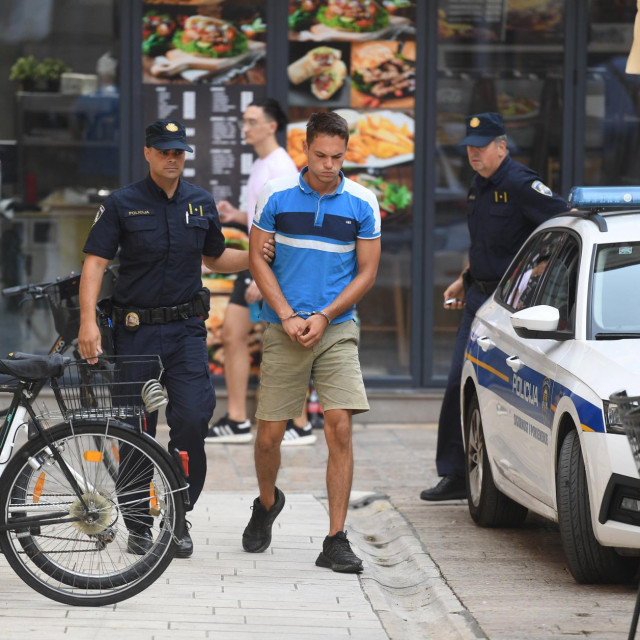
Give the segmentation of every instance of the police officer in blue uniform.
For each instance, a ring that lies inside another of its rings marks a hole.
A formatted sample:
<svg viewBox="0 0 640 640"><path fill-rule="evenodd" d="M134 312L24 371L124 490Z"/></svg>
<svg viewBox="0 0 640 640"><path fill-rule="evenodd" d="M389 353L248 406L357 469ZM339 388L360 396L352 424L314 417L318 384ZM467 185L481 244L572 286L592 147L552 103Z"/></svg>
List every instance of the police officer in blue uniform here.
<svg viewBox="0 0 640 640"><path fill-rule="evenodd" d="M535 172L509 157L503 120L499 113L482 113L467 118L467 136L459 143L466 146L469 163L476 172L467 196L467 214L471 241L467 269L444 291L445 309L463 309L463 316L458 329L448 380L439 417L436 465L440 480L436 486L422 491L420 497L427 502L466 498L465 463L461 431L460 394L460 381L465 351L473 319L479 308L494 291L507 268L526 239L535 228L550 217L568 209L566 201L552 192Z"/></svg>
<svg viewBox="0 0 640 640"><path fill-rule="evenodd" d="M169 400L165 415L170 429L170 448L188 452L190 505L186 509L192 509L203 487L206 473L205 436L215 405L215 396L207 360L205 319L208 313L209 291L202 288L201 262L214 272L231 273L248 269L248 252L226 248L214 199L210 193L181 179L186 151L193 151L187 144L184 125L174 120L160 120L147 127L144 154L149 166L149 175L143 180L116 191L100 206L84 248L86 255L80 285L81 324L78 338L81 357L92 359L103 350L95 310L105 266L119 253L119 272L112 296L115 352L119 355L159 354L165 369L164 380ZM128 521L130 530L128 552L142 554L151 546L151 532L143 526L136 532ZM176 557L190 557L194 547L186 528ZM152 414L148 423L148 432L155 437L157 414Z"/></svg>

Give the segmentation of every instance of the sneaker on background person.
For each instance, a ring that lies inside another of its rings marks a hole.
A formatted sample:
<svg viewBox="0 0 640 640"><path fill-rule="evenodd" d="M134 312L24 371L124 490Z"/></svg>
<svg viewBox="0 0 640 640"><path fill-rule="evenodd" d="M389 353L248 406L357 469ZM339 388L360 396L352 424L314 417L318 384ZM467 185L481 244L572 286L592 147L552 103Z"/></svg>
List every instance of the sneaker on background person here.
<svg viewBox="0 0 640 640"><path fill-rule="evenodd" d="M317 436L313 432L311 423L308 422L302 427L297 426L292 419L287 421L286 428L281 445L287 447L309 445L314 444L317 440Z"/></svg>
<svg viewBox="0 0 640 640"><path fill-rule="evenodd" d="M241 422L236 421L229 418L228 414L226 414L210 427L204 442L218 444L241 444L250 443L253 437L251 431L251 422L247 419Z"/></svg>

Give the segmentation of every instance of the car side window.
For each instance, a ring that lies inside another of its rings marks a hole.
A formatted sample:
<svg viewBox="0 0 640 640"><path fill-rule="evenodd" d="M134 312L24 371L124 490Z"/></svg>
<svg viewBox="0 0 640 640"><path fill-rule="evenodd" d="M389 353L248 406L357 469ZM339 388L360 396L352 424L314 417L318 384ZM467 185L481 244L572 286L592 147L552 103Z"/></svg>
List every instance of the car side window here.
<svg viewBox="0 0 640 640"><path fill-rule="evenodd" d="M571 236L567 236L566 240L553 263L548 270L548 274L537 303L552 306L559 310L560 316L557 330L566 331L575 331L575 313L576 289L580 252L577 240Z"/></svg>
<svg viewBox="0 0 640 640"><path fill-rule="evenodd" d="M501 296L504 303L516 310L524 309L534 304L536 294L548 263L565 234L557 231L546 231L536 235L524 246L516 260L512 265L510 273L504 282L501 292Z"/></svg>

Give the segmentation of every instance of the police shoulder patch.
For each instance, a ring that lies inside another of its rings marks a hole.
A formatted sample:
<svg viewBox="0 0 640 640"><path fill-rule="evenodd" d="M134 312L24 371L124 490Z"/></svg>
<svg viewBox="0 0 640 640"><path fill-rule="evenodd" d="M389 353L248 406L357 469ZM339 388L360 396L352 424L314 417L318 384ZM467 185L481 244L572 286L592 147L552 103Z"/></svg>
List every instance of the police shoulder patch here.
<svg viewBox="0 0 640 640"><path fill-rule="evenodd" d="M543 195L551 197L553 193L550 188L545 185L544 183L539 180L532 181L531 187L536 191Z"/></svg>
<svg viewBox="0 0 640 640"><path fill-rule="evenodd" d="M97 223L103 214L105 210L104 206L102 205L101 205L98 210L95 217L93 223L92 227L93 226Z"/></svg>

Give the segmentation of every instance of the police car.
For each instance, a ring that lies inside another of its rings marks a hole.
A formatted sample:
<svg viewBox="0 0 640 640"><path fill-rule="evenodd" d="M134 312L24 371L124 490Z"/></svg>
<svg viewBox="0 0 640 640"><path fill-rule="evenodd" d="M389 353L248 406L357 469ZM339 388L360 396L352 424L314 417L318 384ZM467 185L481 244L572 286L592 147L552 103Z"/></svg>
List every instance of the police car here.
<svg viewBox="0 0 640 640"><path fill-rule="evenodd" d="M637 572L640 555L640 481L636 461L612 395L624 391L630 396L640 396L640 187L574 187L569 199L573 211L554 217L536 229L511 264L495 292L480 309L473 322L462 375L461 404L470 515L478 525L490 527L515 526L523 522L529 509L558 523L570 572L579 583L626 582Z"/></svg>

